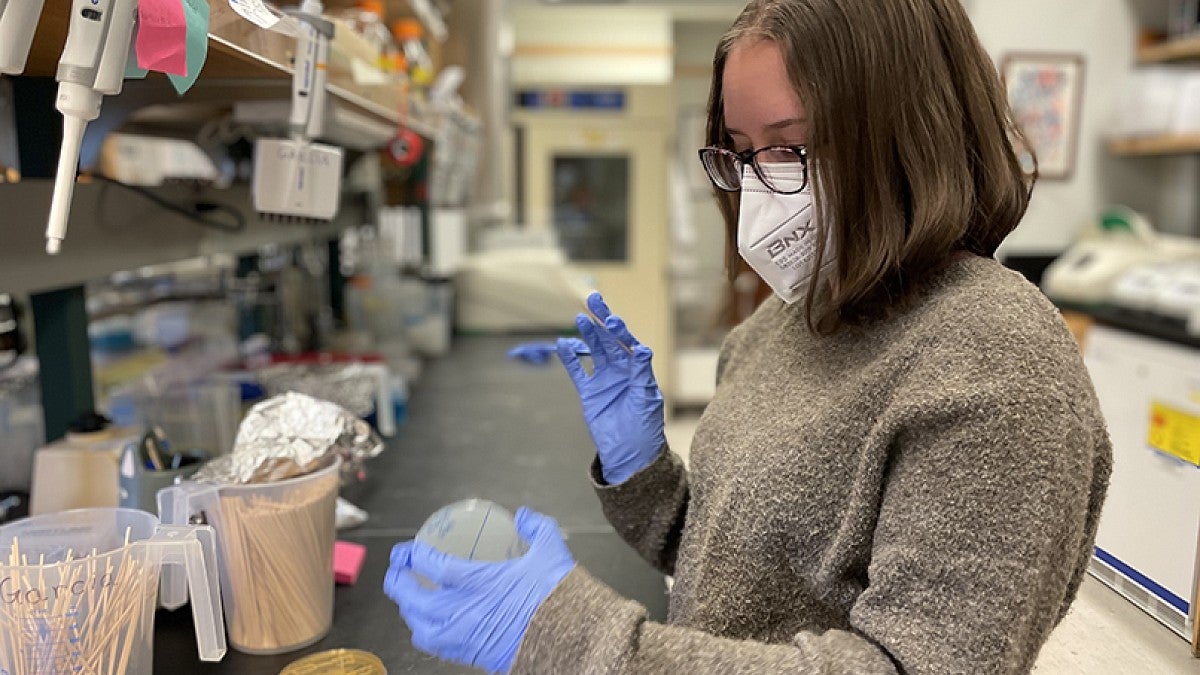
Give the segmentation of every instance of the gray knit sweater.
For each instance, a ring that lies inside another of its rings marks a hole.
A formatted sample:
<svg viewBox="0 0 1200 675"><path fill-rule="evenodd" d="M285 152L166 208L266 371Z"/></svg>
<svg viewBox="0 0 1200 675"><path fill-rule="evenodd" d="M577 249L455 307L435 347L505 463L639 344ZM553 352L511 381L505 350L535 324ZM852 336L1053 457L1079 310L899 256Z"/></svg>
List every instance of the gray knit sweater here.
<svg viewBox="0 0 1200 675"><path fill-rule="evenodd" d="M807 331L800 310L772 299L729 335L722 349L717 392L696 428L690 472L668 448L656 462L619 486L603 485L597 465L591 470L606 514L622 537L654 566L675 577L667 625L648 621L643 607L622 597L578 567L560 583L532 619L512 669L516 673L738 674L743 673L1022 673L1030 670L1044 641L1071 604L1086 568L1111 467L1111 446L1093 391L1075 344L1056 310L1033 286L991 259L971 258L954 262L930 281L909 310L886 321L820 338Z"/></svg>

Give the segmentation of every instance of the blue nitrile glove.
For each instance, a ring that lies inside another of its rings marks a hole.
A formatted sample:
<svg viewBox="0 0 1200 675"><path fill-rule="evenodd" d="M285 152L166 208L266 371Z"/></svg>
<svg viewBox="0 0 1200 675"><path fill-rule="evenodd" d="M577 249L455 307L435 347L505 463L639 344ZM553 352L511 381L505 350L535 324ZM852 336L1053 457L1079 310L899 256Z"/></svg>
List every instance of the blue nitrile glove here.
<svg viewBox="0 0 1200 675"><path fill-rule="evenodd" d="M556 347L555 343L547 342L530 342L520 344L510 349L507 353L507 358L515 360L519 360L538 365L542 365L547 363L551 353L553 353Z"/></svg>
<svg viewBox="0 0 1200 675"><path fill-rule="evenodd" d="M410 628L414 646L441 659L501 673L509 671L534 612L576 564L554 519L526 508L518 509L515 520L518 533L529 545L529 550L521 557L501 562L470 561L447 555L422 542L408 541L394 546L384 584L384 592L399 605L401 615ZM436 586L422 585L416 575L433 582Z"/></svg>
<svg viewBox="0 0 1200 675"><path fill-rule="evenodd" d="M538 365L547 364L551 354L555 353L557 346L555 342L528 342L513 347L507 353L508 359L519 360ZM580 341L579 346L580 351L575 352L579 355L590 355L588 349Z"/></svg>
<svg viewBox="0 0 1200 675"><path fill-rule="evenodd" d="M620 484L653 462L665 446L663 398L652 371L652 350L641 344L632 336L623 320L611 314L599 293L592 293L587 300L588 309L604 324L599 326L585 314L578 315L575 322L584 340L559 338L557 352L579 393L584 416L597 449L603 477L610 485ZM591 350L594 371L589 375L579 362L578 355L581 348Z"/></svg>

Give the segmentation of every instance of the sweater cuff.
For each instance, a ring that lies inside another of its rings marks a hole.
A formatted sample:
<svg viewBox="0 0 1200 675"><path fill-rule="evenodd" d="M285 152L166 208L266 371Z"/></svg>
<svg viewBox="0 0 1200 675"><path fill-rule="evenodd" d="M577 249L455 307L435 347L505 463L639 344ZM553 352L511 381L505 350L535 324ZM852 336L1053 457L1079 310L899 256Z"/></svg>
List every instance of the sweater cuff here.
<svg viewBox="0 0 1200 675"><path fill-rule="evenodd" d="M654 489L665 483L674 485L684 467L678 457L665 444L654 461L631 476L623 482L611 485L604 479L599 456L595 456L589 470L591 480L594 488L601 499L620 498L621 493L642 493L649 489Z"/></svg>
<svg viewBox="0 0 1200 675"><path fill-rule="evenodd" d="M687 471L679 458L665 444L663 450L651 464L618 485L604 485L598 461L593 462L591 473L594 489L606 518L622 538L658 570L668 575L673 575L688 499Z"/></svg>
<svg viewBox="0 0 1200 675"><path fill-rule="evenodd" d="M599 673L616 672L627 659L632 636L627 633L635 629L645 617L645 610L638 603L624 598L577 565L556 587L536 611L525 632L510 670L511 674L578 673Z"/></svg>

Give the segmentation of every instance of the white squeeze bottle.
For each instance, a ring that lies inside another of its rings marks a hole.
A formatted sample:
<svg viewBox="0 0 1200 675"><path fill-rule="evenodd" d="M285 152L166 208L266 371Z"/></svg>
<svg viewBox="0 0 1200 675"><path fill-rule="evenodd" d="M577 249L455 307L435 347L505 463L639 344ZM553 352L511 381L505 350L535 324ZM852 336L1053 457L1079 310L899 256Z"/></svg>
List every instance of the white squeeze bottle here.
<svg viewBox="0 0 1200 675"><path fill-rule="evenodd" d="M416 540L427 544L446 554L468 560L497 562L519 557L527 551L528 547L517 532L513 515L507 509L489 500L469 499L450 504L440 509L427 519L416 535Z"/></svg>

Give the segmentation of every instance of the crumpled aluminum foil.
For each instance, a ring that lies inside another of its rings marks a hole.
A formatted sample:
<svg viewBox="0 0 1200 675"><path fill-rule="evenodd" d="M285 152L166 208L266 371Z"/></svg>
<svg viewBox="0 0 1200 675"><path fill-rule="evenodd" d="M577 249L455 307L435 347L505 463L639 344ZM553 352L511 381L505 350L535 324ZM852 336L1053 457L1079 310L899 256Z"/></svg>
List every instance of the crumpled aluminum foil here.
<svg viewBox="0 0 1200 675"><path fill-rule="evenodd" d="M378 455L384 447L382 441L369 424L336 403L322 400L297 392L289 392L256 404L240 423L232 452L209 461L192 477L194 481L231 484L273 482L313 472L328 465L334 455L341 456L343 476L360 474L364 460Z"/></svg>
<svg viewBox="0 0 1200 675"><path fill-rule="evenodd" d="M279 364L258 370L255 375L270 395L279 395L291 390L336 403L360 417L365 417L373 411L380 386L379 366L359 363L343 364Z"/></svg>

